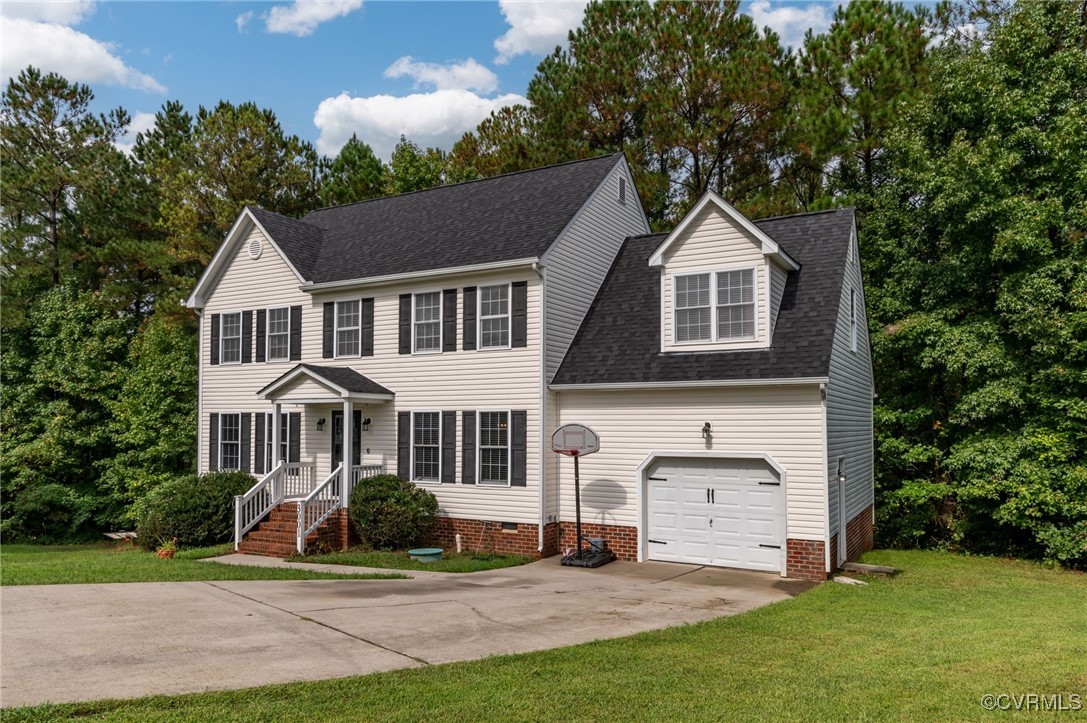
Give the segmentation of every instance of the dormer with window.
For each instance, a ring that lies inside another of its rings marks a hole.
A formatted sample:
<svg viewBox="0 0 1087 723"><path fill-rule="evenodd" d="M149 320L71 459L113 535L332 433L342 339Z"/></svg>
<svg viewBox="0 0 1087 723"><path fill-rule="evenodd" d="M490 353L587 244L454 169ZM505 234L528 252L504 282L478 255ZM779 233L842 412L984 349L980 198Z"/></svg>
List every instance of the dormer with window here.
<svg viewBox="0 0 1087 723"><path fill-rule="evenodd" d="M661 351L668 352L731 350L769 347L772 343L773 329L788 273L800 267L776 242L716 194L709 192L654 252L648 264L661 270Z"/></svg>

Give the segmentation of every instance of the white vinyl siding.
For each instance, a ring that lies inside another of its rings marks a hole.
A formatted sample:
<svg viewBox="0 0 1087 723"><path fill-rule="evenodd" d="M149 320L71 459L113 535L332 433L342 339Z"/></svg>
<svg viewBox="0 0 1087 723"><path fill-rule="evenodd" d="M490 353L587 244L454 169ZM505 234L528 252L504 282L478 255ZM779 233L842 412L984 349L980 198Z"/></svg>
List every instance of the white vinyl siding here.
<svg viewBox="0 0 1087 723"><path fill-rule="evenodd" d="M221 364L241 364L241 312L234 313L222 313L220 319L220 341L221 345L220 360Z"/></svg>
<svg viewBox="0 0 1087 723"><path fill-rule="evenodd" d="M335 308L336 325L335 327L336 357L354 357L360 355L361 330L360 321L360 301L356 299L337 302Z"/></svg>
<svg viewBox="0 0 1087 723"><path fill-rule="evenodd" d="M675 326L677 343L696 341L708 341L712 339L711 329L710 274L705 273L675 277Z"/></svg>
<svg viewBox="0 0 1087 723"><path fill-rule="evenodd" d="M483 485L509 486L510 458L509 411L481 411L478 415L479 424L478 437L479 483Z"/></svg>
<svg viewBox="0 0 1087 723"><path fill-rule="evenodd" d="M418 353L440 352L442 345L442 295L440 291L416 293L413 298L413 350Z"/></svg>
<svg viewBox="0 0 1087 723"><path fill-rule="evenodd" d="M637 467L654 451L683 452L752 452L768 454L786 470L787 530L789 538L824 540L827 501L822 426L822 403L819 384L791 386L764 386L721 388L603 391L565 391L559 392L560 424L576 422L592 427L601 437L601 451L580 460L583 511L592 509L595 521L630 527L637 526ZM573 465L565 460L559 463L560 512L563 520L574 519ZM708 442L700 432L706 421L711 422L712 436Z"/></svg>
<svg viewBox="0 0 1087 723"><path fill-rule="evenodd" d="M434 411L426 412L413 412L411 416L412 426L412 453L411 476L414 482L440 482L441 418L440 412Z"/></svg>
<svg viewBox="0 0 1087 723"><path fill-rule="evenodd" d="M480 287L478 292L479 306L479 349L506 348L510 346L510 287L507 283L502 285Z"/></svg>
<svg viewBox="0 0 1087 723"><path fill-rule="evenodd" d="M289 307L267 309L267 361L284 361L289 359L290 313Z"/></svg>
<svg viewBox="0 0 1087 723"><path fill-rule="evenodd" d="M219 414L219 469L227 471L241 469L241 443L240 414Z"/></svg>

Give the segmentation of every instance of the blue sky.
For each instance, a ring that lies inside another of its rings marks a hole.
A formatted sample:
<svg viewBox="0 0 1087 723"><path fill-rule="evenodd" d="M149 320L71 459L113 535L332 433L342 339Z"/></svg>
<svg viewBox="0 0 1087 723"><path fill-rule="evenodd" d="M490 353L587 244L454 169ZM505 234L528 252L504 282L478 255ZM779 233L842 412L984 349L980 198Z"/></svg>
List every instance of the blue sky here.
<svg viewBox="0 0 1087 723"><path fill-rule="evenodd" d="M93 87L97 111L123 106L133 117L132 134L151 125L156 111L168 100L180 100L190 112L223 99L238 103L250 100L273 110L286 130L314 143L322 153L334 155L354 131L386 159L401 132L421 144L447 148L495 108L522 101L538 61L579 24L584 2L525 0L495 0L476 2L405 2L362 0L251 2L95 2L88 0L45 2L4 2L0 30L0 69L5 83L29 63ZM787 44L796 44L807 28L826 29L835 7L831 2L793 2L746 0L742 6L760 25L773 27Z"/></svg>

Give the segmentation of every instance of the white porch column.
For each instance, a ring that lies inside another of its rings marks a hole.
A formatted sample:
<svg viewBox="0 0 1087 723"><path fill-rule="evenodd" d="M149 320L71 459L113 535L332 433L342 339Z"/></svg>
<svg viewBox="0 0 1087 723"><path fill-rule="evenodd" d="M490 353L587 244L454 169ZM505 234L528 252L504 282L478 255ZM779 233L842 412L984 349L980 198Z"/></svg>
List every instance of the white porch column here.
<svg viewBox="0 0 1087 723"><path fill-rule="evenodd" d="M345 510L349 507L349 497L352 489L355 452L353 442L353 402L346 400L343 404L343 459L344 457L342 483L341 487L344 491L344 498L341 504Z"/></svg>
<svg viewBox="0 0 1087 723"><path fill-rule="evenodd" d="M274 409L272 431L272 444L273 448L272 459L272 465L273 469L278 465L281 460L280 444L281 414L281 403L274 403Z"/></svg>

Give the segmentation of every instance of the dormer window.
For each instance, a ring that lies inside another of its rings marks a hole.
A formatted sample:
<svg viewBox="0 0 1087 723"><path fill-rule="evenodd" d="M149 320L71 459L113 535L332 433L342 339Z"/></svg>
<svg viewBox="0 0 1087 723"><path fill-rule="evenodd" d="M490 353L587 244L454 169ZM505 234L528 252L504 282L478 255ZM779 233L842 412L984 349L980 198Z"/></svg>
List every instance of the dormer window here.
<svg viewBox="0 0 1087 723"><path fill-rule="evenodd" d="M675 344L683 343L752 340L756 338L756 311L755 268L745 268L674 276L674 316Z"/></svg>

